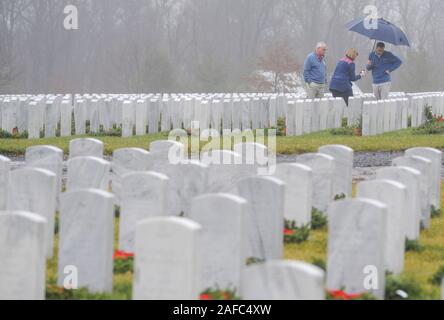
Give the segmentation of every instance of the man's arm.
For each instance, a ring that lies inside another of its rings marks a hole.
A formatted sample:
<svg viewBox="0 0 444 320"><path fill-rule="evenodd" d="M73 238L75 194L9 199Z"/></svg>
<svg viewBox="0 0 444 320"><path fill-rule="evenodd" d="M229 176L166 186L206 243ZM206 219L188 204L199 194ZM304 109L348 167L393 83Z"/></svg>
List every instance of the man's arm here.
<svg viewBox="0 0 444 320"><path fill-rule="evenodd" d="M349 67L349 76L351 81L353 82L357 81L361 79L361 75L357 75L355 74L356 68L354 63L352 63Z"/></svg>
<svg viewBox="0 0 444 320"><path fill-rule="evenodd" d="M310 72L312 68L311 56L308 56L306 60L305 59L304 68L304 80L306 83L310 83L312 82L310 76Z"/></svg>
<svg viewBox="0 0 444 320"><path fill-rule="evenodd" d="M398 69L402 64L402 60L393 54L391 54L391 66L388 70L390 73Z"/></svg>

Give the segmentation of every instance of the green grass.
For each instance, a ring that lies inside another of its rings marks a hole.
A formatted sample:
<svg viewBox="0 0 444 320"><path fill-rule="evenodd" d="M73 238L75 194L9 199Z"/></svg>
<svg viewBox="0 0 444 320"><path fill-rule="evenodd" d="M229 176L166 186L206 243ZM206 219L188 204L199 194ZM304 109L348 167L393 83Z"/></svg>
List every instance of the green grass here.
<svg viewBox="0 0 444 320"><path fill-rule="evenodd" d="M419 242L422 247L422 251L411 251L406 253L405 258L405 267L404 271L399 278L406 283L413 282L421 286L422 290L421 298L428 300L440 300L440 286L434 284L430 281L444 265L444 216L441 215L432 220L431 228L427 230L422 230ZM319 264L319 261L327 262L327 228L311 232L309 241L299 244L290 244L285 246L285 259L305 261L305 262ZM441 202L444 203L444 183L443 181L442 188Z"/></svg>
<svg viewBox="0 0 444 320"><path fill-rule="evenodd" d="M104 154L111 155L114 150L122 148L135 147L146 149L148 149L151 142L158 140L164 140L168 139L168 133L160 133L158 134L126 138L108 136L104 137L88 136L81 136L61 137L27 140L29 139L0 139L0 154L17 155L24 155L28 147L39 145L50 145L55 146L63 150L66 155L69 151L69 142L74 139L79 138L90 137L102 141L105 146Z"/></svg>
<svg viewBox="0 0 444 320"><path fill-rule="evenodd" d="M340 136L331 134L330 130L298 137L284 137L278 136L276 146L278 154L292 154L312 152L317 151L320 146L332 144L340 144L348 146L357 151L402 151L414 147L426 146L440 149L444 149L444 135L420 135L414 134L412 129L399 131L372 137ZM61 148L67 155L69 147L69 141L79 136L73 136L71 137L60 137L30 140L24 139L0 139L0 154L15 155L23 155L28 147L36 145L52 145ZM105 146L105 154L111 155L113 151L120 148L133 147L148 149L150 143L157 140L164 140L168 139L168 133L161 133L157 134L126 138L106 136L107 137L93 137L104 142Z"/></svg>
<svg viewBox="0 0 444 320"><path fill-rule="evenodd" d="M407 252L405 258L405 270L398 280L391 280L390 282L400 283L417 286L421 288L421 299L440 300L440 287L431 281L442 268L444 265L444 214L433 219L430 230L423 230L419 241L423 247L423 250L416 252ZM55 242L55 256L47 263L47 287L49 292L48 296L53 299L92 300L120 300L131 299L132 289L133 274L129 272L122 274L114 274L113 283L113 294L91 294L84 290L79 290L75 292L66 292L53 295L54 291L60 290L55 287L57 276L57 259L58 235L56 235ZM308 241L298 244L286 244L284 253L285 259L303 261L324 267L327 260L327 226L322 229L311 231ZM115 222L115 247L117 250L118 228L118 217ZM442 203L444 203L444 181L442 187Z"/></svg>
<svg viewBox="0 0 444 320"><path fill-rule="evenodd" d="M342 136L333 135L329 132L322 132L299 137L278 137L277 142L277 149L279 154L290 154L312 152L316 152L320 146L334 144L340 144L348 146L357 152L364 151L403 151L415 147L421 147L426 146L440 149L444 149L444 135L414 135L412 128L400 131L388 133L382 135L370 137Z"/></svg>
<svg viewBox="0 0 444 320"><path fill-rule="evenodd" d="M320 146L331 144L342 144L350 147L357 151L402 151L414 147L425 146L444 149L444 135L419 135L413 134L413 130L409 129L373 137L340 136L334 135L327 131L300 137L277 137L277 154L290 154L312 152L317 151ZM423 295L425 299L439 299L440 288L430 281L444 265L444 214L433 219L431 228L422 232L419 243L422 247L422 251L411 251L406 253L405 272L401 275L401 279L418 283L424 289ZM285 249L285 258L305 261L319 265L326 263L327 245L327 227L310 232L309 240L300 244L286 244ZM22 139L0 139L0 154L17 155L23 155L28 147L36 145L53 145L63 149L67 155L69 147L69 141L78 137L58 137L56 138L30 140ZM82 290L74 294L59 294L57 298L72 299L130 299L132 289L132 273L114 274L114 289L111 295L92 295ZM168 133L159 133L159 134L128 138L112 137L93 137L104 142L105 146L105 152L108 156L116 149L128 147L137 147L148 149L150 143L157 140L168 140ZM57 263L56 256L48 262L47 271L47 284L52 294L56 283ZM116 243L118 231L118 219L116 219ZM54 245L58 246L58 236L56 236ZM441 198L444 204L444 192Z"/></svg>

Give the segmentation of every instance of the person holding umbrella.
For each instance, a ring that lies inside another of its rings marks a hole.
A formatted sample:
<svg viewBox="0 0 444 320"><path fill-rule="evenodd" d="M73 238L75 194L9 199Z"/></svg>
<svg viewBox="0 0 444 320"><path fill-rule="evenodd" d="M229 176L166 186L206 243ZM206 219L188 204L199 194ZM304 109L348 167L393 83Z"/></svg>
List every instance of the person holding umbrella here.
<svg viewBox="0 0 444 320"><path fill-rule="evenodd" d="M377 43L375 51L370 54L368 63L367 70L372 71L373 79L373 92L377 100L387 99L389 96L391 85L391 73L398 69L402 64L401 59L396 56L392 53L385 50L385 44L382 42Z"/></svg>
<svg viewBox="0 0 444 320"><path fill-rule="evenodd" d="M360 75L355 74L356 67L354 62L359 54L357 50L352 48L347 51L345 57L340 60L337 65L330 84L330 90L334 98L339 97L343 98L347 106L348 106L349 97L353 96L352 82L358 81L359 80L366 75L365 70L361 71Z"/></svg>
<svg viewBox="0 0 444 320"><path fill-rule="evenodd" d="M405 33L398 27L392 23L382 18L377 19L370 17L370 22L367 17L361 17L346 24L346 28L350 31L355 32L375 41L375 45L372 53L370 54L367 69L372 71L374 94L378 100L385 99L389 96L391 84L391 78L390 74L402 65L402 61L390 52L386 51L384 42L392 44L396 46L405 46L410 47L409 41Z"/></svg>

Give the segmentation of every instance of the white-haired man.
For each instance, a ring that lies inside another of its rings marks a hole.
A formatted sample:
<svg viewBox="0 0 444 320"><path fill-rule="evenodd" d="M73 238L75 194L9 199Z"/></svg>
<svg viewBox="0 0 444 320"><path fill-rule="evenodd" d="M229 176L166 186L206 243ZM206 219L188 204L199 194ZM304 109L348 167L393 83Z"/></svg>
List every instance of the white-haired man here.
<svg viewBox="0 0 444 320"><path fill-rule="evenodd" d="M327 66L325 61L325 57L327 49L327 45L323 42L319 42L316 47L315 52L310 53L307 57L304 64L304 78L306 85L307 91L307 95L309 99L319 98L323 98L326 89L327 79Z"/></svg>

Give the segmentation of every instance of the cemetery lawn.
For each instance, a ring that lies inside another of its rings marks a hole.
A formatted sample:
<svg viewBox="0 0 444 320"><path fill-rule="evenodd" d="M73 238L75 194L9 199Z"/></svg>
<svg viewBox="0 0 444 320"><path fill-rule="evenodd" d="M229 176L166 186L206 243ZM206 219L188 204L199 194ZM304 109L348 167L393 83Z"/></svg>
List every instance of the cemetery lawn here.
<svg viewBox="0 0 444 320"><path fill-rule="evenodd" d="M420 291L412 295L411 299L440 300L440 287L431 283L430 279L437 273L439 269L444 267L444 213L440 216L432 219L431 229L422 231L420 241L422 248L421 252L406 252L405 271L398 277L403 285L412 284L416 287L419 287ZM48 261L47 276L47 298L56 300L58 299L73 300L122 300L131 299L132 293L132 283L133 275L131 271L120 273L114 272L114 288L112 294L92 294L84 290L65 291L56 287L57 271L57 260L56 256L58 245L58 235L55 236L55 257ZM301 244L287 244L285 247L285 259L305 261L325 268L327 257L327 228L315 231L312 231L308 241ZM115 240L118 236L118 217L116 221ZM441 200L444 204L444 182L443 180ZM405 288L397 286L395 290ZM114 247L117 249L117 239Z"/></svg>
<svg viewBox="0 0 444 320"><path fill-rule="evenodd" d="M408 283L412 283L420 287L421 292L415 293L414 300L440 300L440 286L432 284L430 280L438 271L444 267L444 214L439 215L441 216L432 219L431 228L428 230L422 230L419 242L422 248L422 251L412 251L406 252L404 272L398 277L404 284ZM326 227L322 230L312 231L308 242L300 244L285 245L285 259L305 261L325 268L327 260L327 246L328 240ZM444 180L442 186L441 203L444 203Z"/></svg>
<svg viewBox="0 0 444 320"><path fill-rule="evenodd" d="M371 137L363 137L334 135L327 131L311 134L299 137L286 137L278 136L276 146L278 154L299 154L317 151L322 145L339 144L349 146L357 152L364 151L374 152L379 151L403 151L415 147L427 146L439 149L444 149L444 135L422 135L414 134L412 129L407 129L396 132L392 132L377 136ZM60 137L31 140L23 139L0 139L0 154L14 156L24 155L27 147L38 145L52 145L61 148L67 155L69 148L69 141L80 136L71 136L72 137ZM103 141L105 145L105 154L110 155L117 149L131 147L135 147L147 149L150 143L157 140L168 140L168 133L159 133L150 135L126 138L107 136L81 136L82 137L91 137Z"/></svg>

